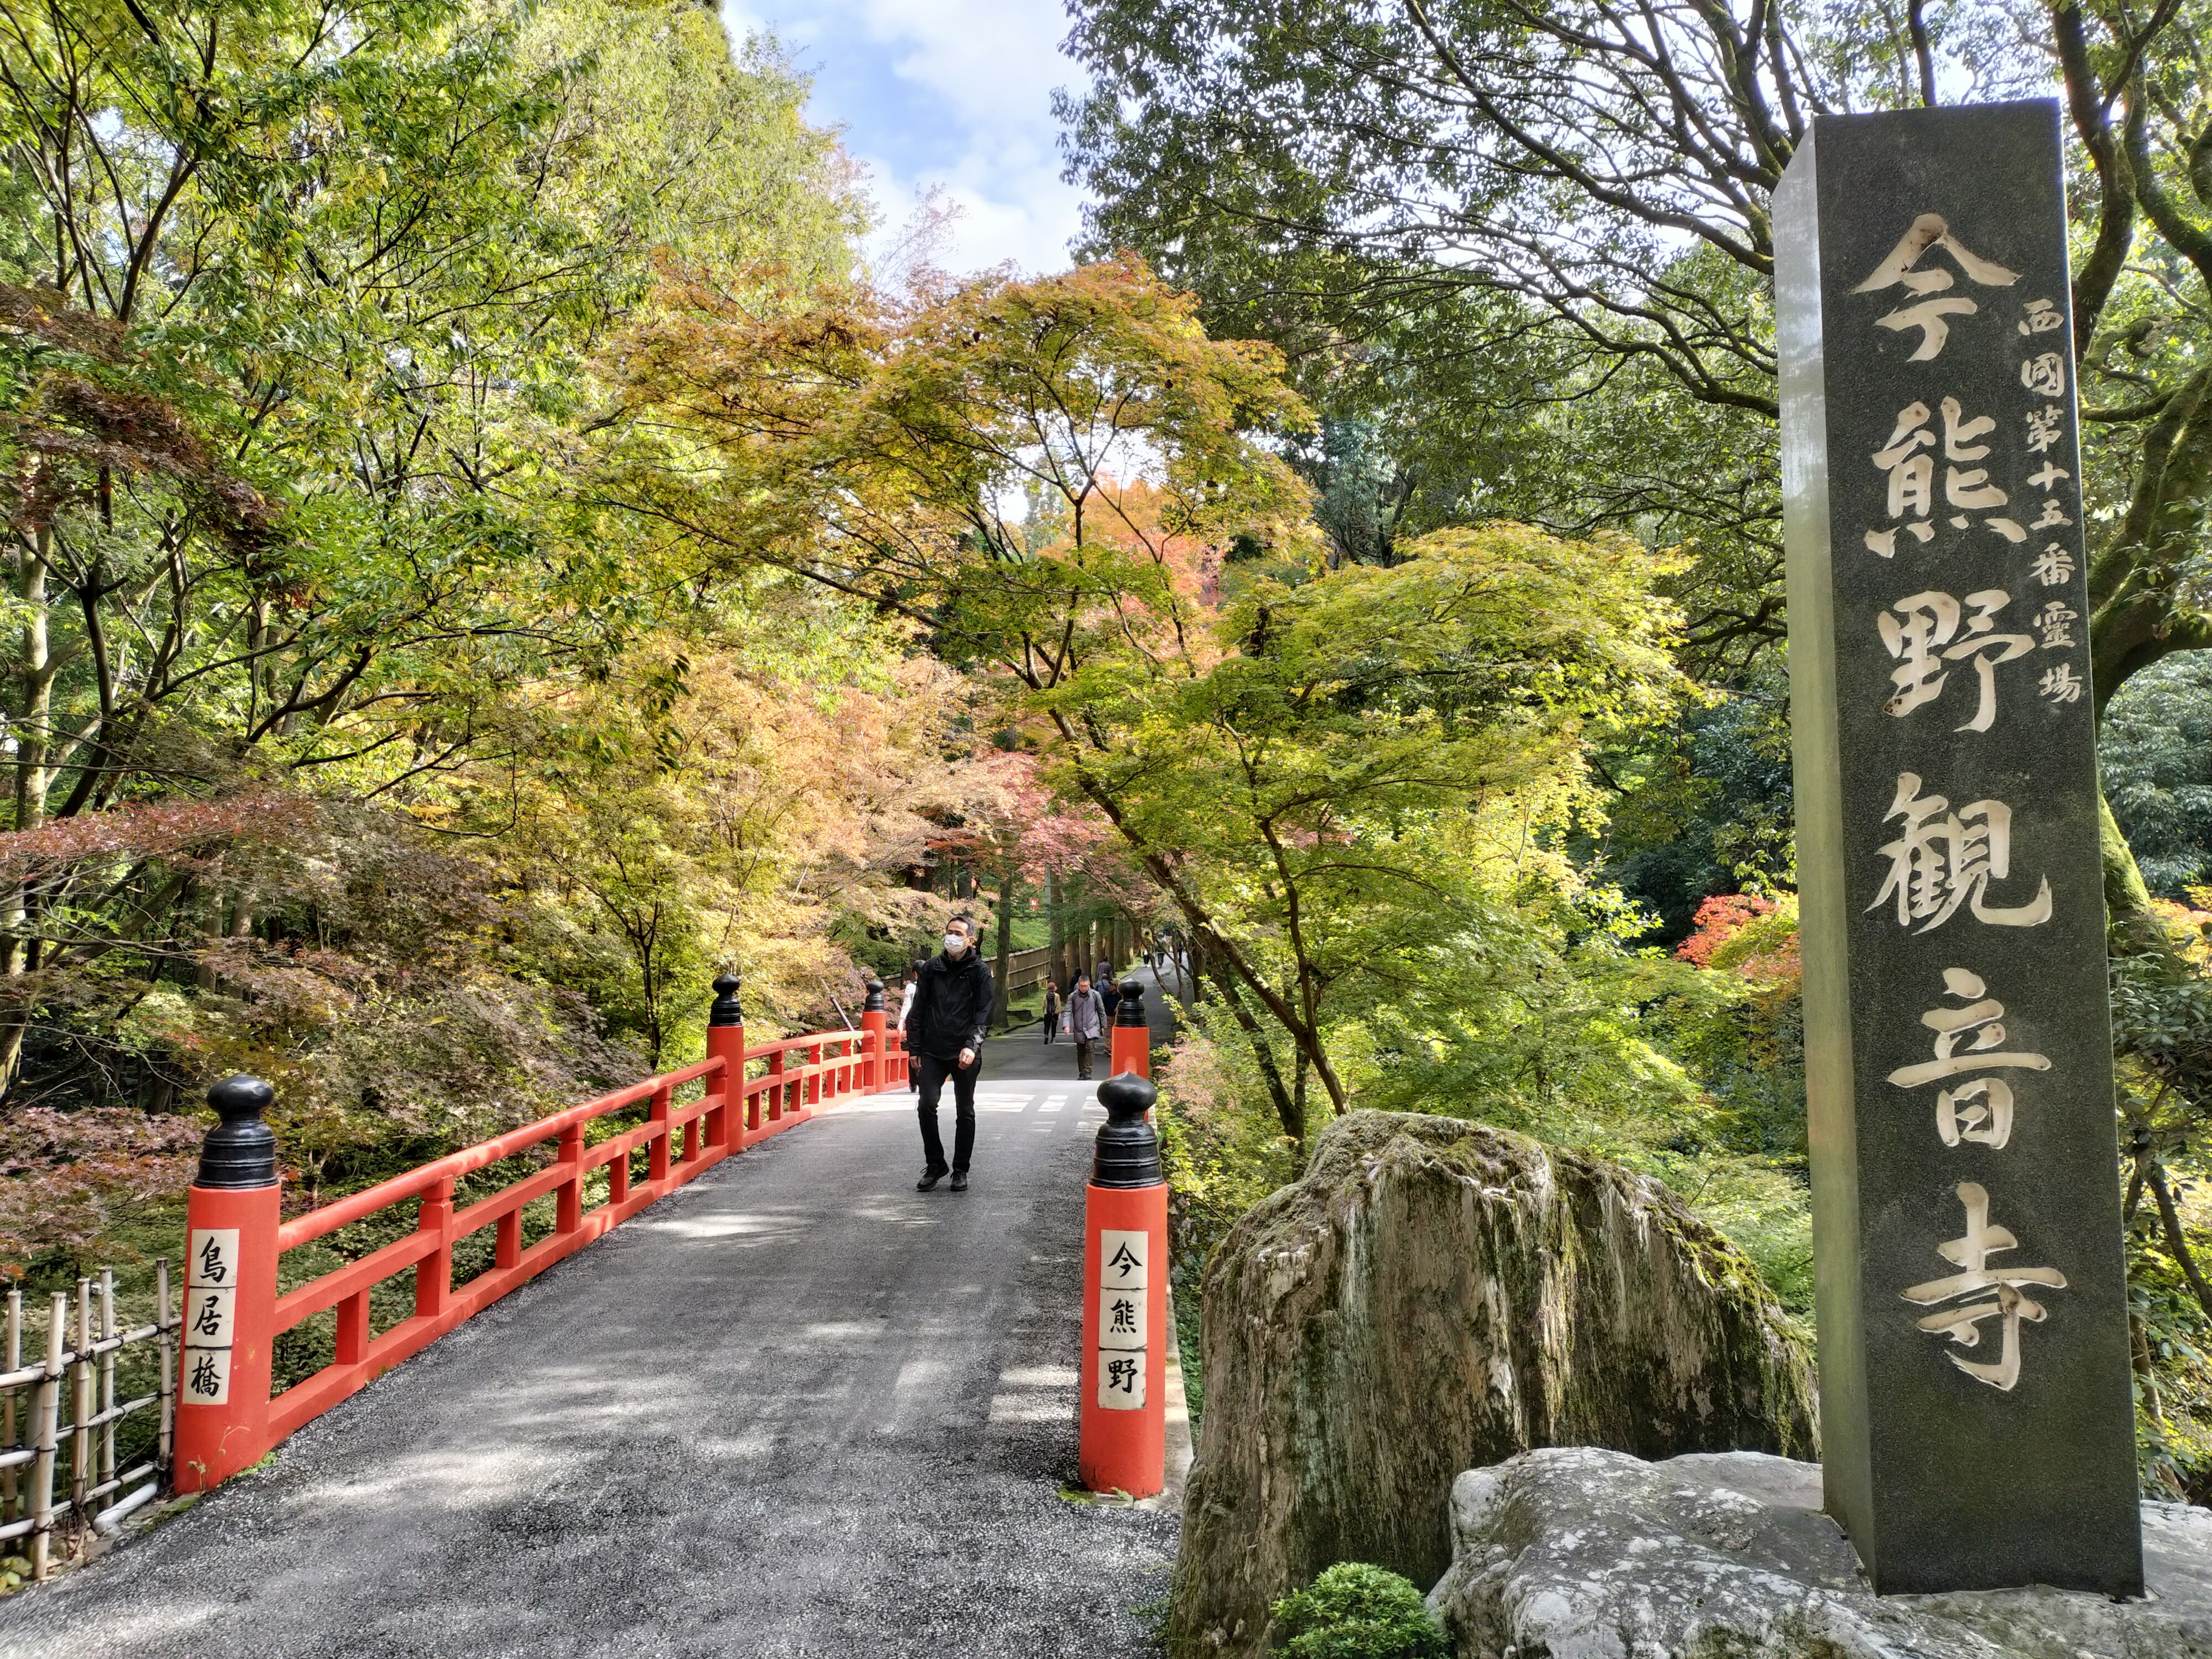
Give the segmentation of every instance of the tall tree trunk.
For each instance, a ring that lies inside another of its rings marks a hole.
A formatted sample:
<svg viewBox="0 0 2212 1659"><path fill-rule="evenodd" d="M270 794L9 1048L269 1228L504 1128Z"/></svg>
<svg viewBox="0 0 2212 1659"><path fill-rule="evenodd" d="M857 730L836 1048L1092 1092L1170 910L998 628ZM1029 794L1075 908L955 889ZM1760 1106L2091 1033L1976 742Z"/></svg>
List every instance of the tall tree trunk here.
<svg viewBox="0 0 2212 1659"><path fill-rule="evenodd" d="M993 1024L1000 1030L1006 1030L1010 996L1008 983L1012 915L1013 872L1010 866L1001 875L997 899L995 986Z"/></svg>
<svg viewBox="0 0 2212 1659"><path fill-rule="evenodd" d="M14 723L15 763L14 830L34 830L44 821L50 780L46 763L51 749L52 689L54 672L50 647L47 586L46 532L16 540L17 592L23 616L19 670L20 711ZM5 941L0 947L0 975L16 994L0 1018L0 1096L15 1081L31 1012L18 981L37 965L31 938L37 898L30 882L12 884L5 896Z"/></svg>
<svg viewBox="0 0 2212 1659"><path fill-rule="evenodd" d="M2114 817L2107 797L2100 788L2100 852L2110 948L2117 955L2136 956L2168 948L2166 933L2151 907L2151 899L2134 854Z"/></svg>
<svg viewBox="0 0 2212 1659"><path fill-rule="evenodd" d="M1211 968L1222 999L1249 1042L1285 1133L1303 1147L1305 1137L1305 1123L1303 1109L1304 1063L1301 1060L1300 1091L1296 1099L1285 1086L1279 1066L1265 1034L1241 996L1233 976L1219 965Z"/></svg>
<svg viewBox="0 0 2212 1659"><path fill-rule="evenodd" d="M1043 876L1043 896L1049 930L1048 963L1050 975L1064 997L1073 988L1073 982L1066 974L1067 945L1062 906L1064 902L1064 885L1048 866Z"/></svg>

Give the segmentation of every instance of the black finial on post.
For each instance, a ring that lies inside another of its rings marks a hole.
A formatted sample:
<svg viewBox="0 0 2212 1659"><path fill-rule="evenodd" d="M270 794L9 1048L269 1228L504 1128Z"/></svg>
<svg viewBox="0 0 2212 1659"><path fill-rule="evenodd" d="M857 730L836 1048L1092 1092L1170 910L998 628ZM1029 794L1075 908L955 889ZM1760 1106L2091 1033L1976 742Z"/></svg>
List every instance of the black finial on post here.
<svg viewBox="0 0 2212 1659"><path fill-rule="evenodd" d="M864 1012L885 1012L885 986L881 980L872 975L866 982L866 997L864 1005Z"/></svg>
<svg viewBox="0 0 2212 1659"><path fill-rule="evenodd" d="M243 1189L272 1186L278 1181L276 1137L261 1116L274 1100L274 1087L264 1080L246 1074L234 1074L210 1087L207 1098L222 1120L204 1138L194 1184L206 1188Z"/></svg>
<svg viewBox="0 0 2212 1659"><path fill-rule="evenodd" d="M1097 1089L1097 1098L1109 1112L1109 1121L1097 1131L1091 1184L1104 1188L1127 1188L1161 1185L1164 1182L1156 1133L1145 1117L1157 1100L1157 1089L1146 1079L1126 1071L1103 1081Z"/></svg>
<svg viewBox="0 0 2212 1659"><path fill-rule="evenodd" d="M712 981L716 996L710 1007L709 1026L741 1026L744 1023L744 1013L738 999L741 988L740 979L733 973L726 972Z"/></svg>
<svg viewBox="0 0 2212 1659"><path fill-rule="evenodd" d="M1140 981L1133 976L1121 982L1119 988L1119 1000L1116 1006L1115 1024L1118 1026L1146 1026L1150 1022L1143 1003L1144 988Z"/></svg>

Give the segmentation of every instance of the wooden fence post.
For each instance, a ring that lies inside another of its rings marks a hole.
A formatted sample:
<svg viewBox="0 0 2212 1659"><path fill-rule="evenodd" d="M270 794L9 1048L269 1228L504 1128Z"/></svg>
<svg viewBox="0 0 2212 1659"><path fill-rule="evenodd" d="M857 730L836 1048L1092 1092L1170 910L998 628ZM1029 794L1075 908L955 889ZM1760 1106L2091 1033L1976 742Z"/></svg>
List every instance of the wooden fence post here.
<svg viewBox="0 0 2212 1659"><path fill-rule="evenodd" d="M454 1181L448 1176L423 1194L418 1203L417 1231L433 1236L439 1241L430 1254L418 1261L416 1270L416 1313L420 1317L434 1317L444 1313L451 1290L452 1245L450 1229L453 1209Z"/></svg>
<svg viewBox="0 0 2212 1659"><path fill-rule="evenodd" d="M259 1461L270 1448L270 1392L277 1278L280 1199L275 1136L261 1118L275 1095L269 1083L238 1074L215 1085L207 1097L222 1120L207 1135L187 1204L188 1229L180 1391L177 1416L174 1486L181 1492L204 1491Z"/></svg>
<svg viewBox="0 0 2212 1659"><path fill-rule="evenodd" d="M30 1497L33 1525L31 1557L34 1579L42 1580L51 1574L53 1491L58 1461L59 1401L63 1382L68 1307L67 1293L57 1291L51 1295L46 1360L33 1407L33 1444L36 1449Z"/></svg>

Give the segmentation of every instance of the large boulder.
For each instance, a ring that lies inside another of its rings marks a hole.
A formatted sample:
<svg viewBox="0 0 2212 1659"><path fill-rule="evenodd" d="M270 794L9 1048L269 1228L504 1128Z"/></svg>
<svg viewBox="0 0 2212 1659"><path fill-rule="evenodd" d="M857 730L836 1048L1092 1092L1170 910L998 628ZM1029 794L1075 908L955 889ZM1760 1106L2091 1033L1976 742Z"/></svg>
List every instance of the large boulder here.
<svg viewBox="0 0 2212 1659"><path fill-rule="evenodd" d="M1429 1597L1464 1659L2212 1659L2212 1511L2164 1503L2142 1505L2148 1600L2127 1603L2045 1587L1932 1595L1874 1596L1843 1534L1824 1513L1819 1465L1750 1453L1686 1455L1653 1464L1616 1452L1581 1447L1539 1450L1460 1476L1451 1496L1455 1564Z"/></svg>
<svg viewBox="0 0 2212 1659"><path fill-rule="evenodd" d="M1814 1407L1809 1354L1749 1262L1658 1183L1609 1164L1458 1119L1358 1111L1322 1136L1304 1176L1255 1206L1227 1235L1204 1274L1201 1346L1206 1402L1173 1589L1168 1645L1178 1657L1263 1651L1272 1602L1340 1559L1376 1563L1430 1586L1449 1564L1449 1497L1455 1475L1537 1446L1595 1444L1654 1458L1699 1449L1814 1453Z"/></svg>

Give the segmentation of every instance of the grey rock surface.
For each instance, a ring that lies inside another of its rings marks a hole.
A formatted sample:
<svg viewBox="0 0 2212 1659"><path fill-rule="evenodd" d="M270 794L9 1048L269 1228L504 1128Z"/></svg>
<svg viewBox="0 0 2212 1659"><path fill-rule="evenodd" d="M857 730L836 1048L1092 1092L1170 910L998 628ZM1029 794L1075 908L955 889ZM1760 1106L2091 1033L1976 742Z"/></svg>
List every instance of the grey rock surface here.
<svg viewBox="0 0 2212 1659"><path fill-rule="evenodd" d="M724 1164L530 1284L291 1437L268 1466L82 1569L0 1603L0 1659L805 1659L944 1655L983 1659L1152 1652L1146 1606L1164 1595L1176 1517L1068 1500L1060 1489L1074 1480L1083 1193L1098 1112L1067 1048L994 1041L988 1054L971 1191L915 1193L920 1146L908 1097L894 1094L844 1106Z"/></svg>
<svg viewBox="0 0 2212 1659"><path fill-rule="evenodd" d="M1460 1475L1451 1492L1454 1564L1429 1596L1462 1659L2212 1659L2212 1510L2154 1502L2141 1505L2149 1597L2132 1603L2042 1587L1936 1595L1875 1597L1845 1537L1821 1509L1820 1466L1757 1453L1680 1455L1655 1463L1597 1448L1543 1449Z"/></svg>
<svg viewBox="0 0 2212 1659"><path fill-rule="evenodd" d="M1241 1218L1206 1266L1201 1308L1205 1405L1170 1609L1169 1649L1180 1658L1263 1652L1273 1602L1339 1560L1369 1561L1432 1584L1450 1562L1448 1500L1455 1475L1534 1446L1601 1443L1650 1456L1748 1447L1784 1454L1813 1452L1813 1382L1806 1350L1749 1262L1658 1183L1610 1164L1459 1119L1357 1111L1330 1126L1303 1176Z"/></svg>

